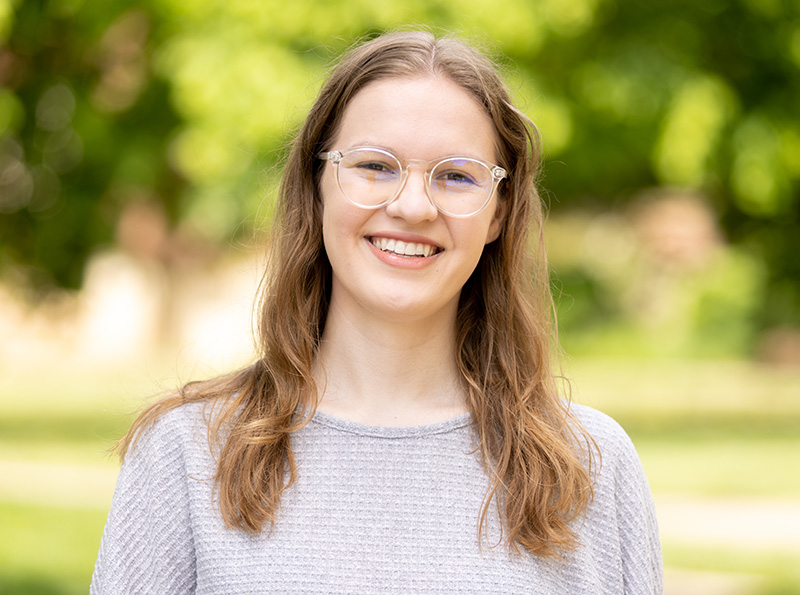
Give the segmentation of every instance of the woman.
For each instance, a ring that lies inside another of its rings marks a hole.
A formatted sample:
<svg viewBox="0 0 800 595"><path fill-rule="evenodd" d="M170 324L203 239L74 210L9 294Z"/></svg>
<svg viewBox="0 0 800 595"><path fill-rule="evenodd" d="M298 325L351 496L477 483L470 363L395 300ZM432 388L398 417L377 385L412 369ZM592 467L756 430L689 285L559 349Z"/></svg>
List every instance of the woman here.
<svg viewBox="0 0 800 595"><path fill-rule="evenodd" d="M93 593L432 593L655 593L661 590L660 553L651 497L634 448L620 427L602 414L559 398L549 360L554 333L542 234L542 207L533 183L538 155L534 129L512 103L491 62L462 42L412 32L385 35L354 49L340 62L323 88L295 142L284 175L272 266L264 281L260 311L260 359L250 367L217 380L191 385L145 410L121 444L124 462L95 570ZM535 256L527 255L531 222L538 235Z"/></svg>

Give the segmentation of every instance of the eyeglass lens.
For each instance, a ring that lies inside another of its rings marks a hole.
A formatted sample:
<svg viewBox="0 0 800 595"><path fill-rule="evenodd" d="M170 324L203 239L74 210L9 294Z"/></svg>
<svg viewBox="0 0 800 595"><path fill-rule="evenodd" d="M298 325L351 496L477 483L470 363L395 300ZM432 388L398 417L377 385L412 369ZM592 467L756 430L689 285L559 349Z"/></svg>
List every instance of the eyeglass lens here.
<svg viewBox="0 0 800 595"><path fill-rule="evenodd" d="M344 154L338 166L339 184L346 197L356 204L366 207L377 207L393 199L403 183L403 169L398 159L389 153L368 149L357 149ZM495 183L491 171L483 162L466 158L454 158L438 162L430 172L428 190L431 200L443 211L460 215L470 215L480 210L488 199Z"/></svg>

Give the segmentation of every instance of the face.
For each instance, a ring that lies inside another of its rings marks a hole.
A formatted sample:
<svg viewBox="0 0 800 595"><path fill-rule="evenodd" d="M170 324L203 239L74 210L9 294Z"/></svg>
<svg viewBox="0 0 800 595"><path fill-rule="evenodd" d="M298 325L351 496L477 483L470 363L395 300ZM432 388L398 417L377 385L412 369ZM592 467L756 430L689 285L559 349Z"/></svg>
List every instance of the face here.
<svg viewBox="0 0 800 595"><path fill-rule="evenodd" d="M353 205L342 195L335 178L334 166L327 162L321 181L321 194L323 202L323 241L333 272L330 308L354 316L369 315L403 322L454 319L461 289L477 265L485 245L498 237L501 226L501 217L496 194L482 211L470 218L454 218L441 214L431 202L425 190L424 167L412 166L401 194L390 204L375 210L366 210ZM365 146L382 148L405 160L430 160L453 155L470 157L492 164L497 163L496 134L490 118L468 92L449 80L441 77L408 78L402 77L373 82L358 92L345 109L339 131L328 149L342 152Z"/></svg>

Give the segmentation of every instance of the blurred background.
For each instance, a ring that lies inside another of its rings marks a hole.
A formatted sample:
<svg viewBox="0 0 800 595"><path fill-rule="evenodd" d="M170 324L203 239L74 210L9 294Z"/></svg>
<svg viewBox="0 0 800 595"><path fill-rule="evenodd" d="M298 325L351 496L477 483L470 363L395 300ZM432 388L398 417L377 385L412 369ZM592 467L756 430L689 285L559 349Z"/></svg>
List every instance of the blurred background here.
<svg viewBox="0 0 800 595"><path fill-rule="evenodd" d="M182 382L230 370L251 358L251 311L285 148L322 82L326 65L356 40L409 24L459 33L497 55L516 100L543 132L545 160L542 183L550 212L547 232L566 368L574 398L616 416L635 441L654 491L661 527L669 594L775 595L800 592L800 20L798 0L409 0L405 2L233 0L0 0L0 594L86 593L119 465L107 452L145 398Z"/></svg>

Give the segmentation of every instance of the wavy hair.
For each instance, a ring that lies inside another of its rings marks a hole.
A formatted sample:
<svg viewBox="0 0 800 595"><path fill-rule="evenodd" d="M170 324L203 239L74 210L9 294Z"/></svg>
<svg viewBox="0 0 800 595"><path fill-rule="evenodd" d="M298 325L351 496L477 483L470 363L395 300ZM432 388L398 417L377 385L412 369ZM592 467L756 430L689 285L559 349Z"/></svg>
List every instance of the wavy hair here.
<svg viewBox="0 0 800 595"><path fill-rule="evenodd" d="M487 246L460 296L456 326L457 362L474 419L481 460L491 483L476 525L481 544L492 503L497 505L505 542L511 551L558 557L578 544L569 523L584 511L592 496L592 440L574 419L556 388L552 354L557 344L548 269L542 233L543 209L536 185L539 157L539 137L534 125L514 105L494 63L479 51L459 40L416 31L386 34L355 47L333 68L294 141L283 174L270 263L261 285L257 333L258 359L252 366L213 380L189 384L145 409L117 447L123 457L142 432L165 412L186 402L207 401L212 407L208 438L217 458L215 489L225 524L255 534L274 524L281 495L294 481L298 472L292 455L291 434L305 424L315 411L317 390L312 371L330 300L332 270L323 246L321 201L319 185L323 164L317 157L335 136L349 101L370 82L396 77L439 76L448 78L472 95L491 118L497 133L498 163L509 172L498 191L506 213L499 238Z"/></svg>

